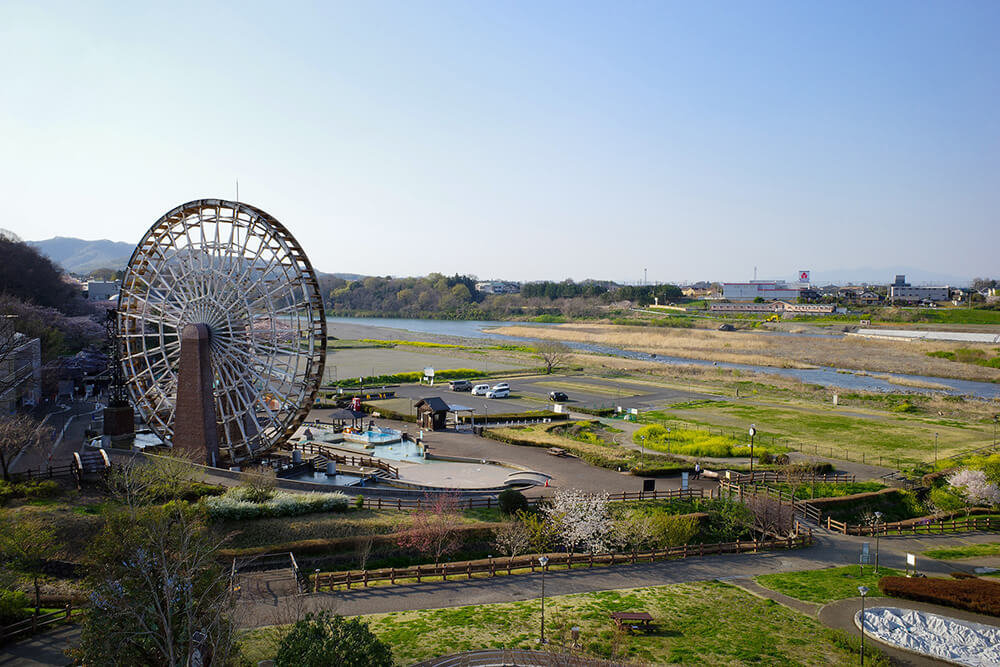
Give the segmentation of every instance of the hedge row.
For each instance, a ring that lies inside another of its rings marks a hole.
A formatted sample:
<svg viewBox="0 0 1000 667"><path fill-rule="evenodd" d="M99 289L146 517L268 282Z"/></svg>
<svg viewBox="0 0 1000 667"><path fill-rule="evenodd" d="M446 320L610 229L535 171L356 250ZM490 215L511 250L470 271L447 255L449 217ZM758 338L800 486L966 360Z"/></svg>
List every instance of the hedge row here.
<svg viewBox="0 0 1000 667"><path fill-rule="evenodd" d="M883 594L889 596L943 605L959 609L996 616L1000 616L1000 583L979 578L964 579L912 578L893 576L882 577L878 585Z"/></svg>
<svg viewBox="0 0 1000 667"><path fill-rule="evenodd" d="M622 468L634 475L654 477L676 474L681 471L693 471L693 464L679 461L664 456L646 455L641 465L636 459L618 459L602 456L573 446L572 441L558 446L570 452L586 463L594 466L615 470ZM511 445L534 447L548 449L558 445L502 435L488 429L484 429L481 436Z"/></svg>

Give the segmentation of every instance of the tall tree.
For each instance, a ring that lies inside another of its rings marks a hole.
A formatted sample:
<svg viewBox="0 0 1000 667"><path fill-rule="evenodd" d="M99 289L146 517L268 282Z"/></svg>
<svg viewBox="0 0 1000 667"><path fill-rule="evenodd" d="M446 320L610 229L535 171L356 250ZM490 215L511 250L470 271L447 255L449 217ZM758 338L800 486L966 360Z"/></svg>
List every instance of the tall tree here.
<svg viewBox="0 0 1000 667"><path fill-rule="evenodd" d="M458 500L456 495L442 493L423 497L427 507L413 514L409 523L403 529L397 541L398 545L405 548L411 548L434 558L435 565L439 563L442 557L455 551L461 546L461 533L462 521L458 511Z"/></svg>
<svg viewBox="0 0 1000 667"><path fill-rule="evenodd" d="M37 518L29 517L18 517L7 520L0 528L0 559L5 561L29 573L33 578L35 614L39 614L40 602L40 577L47 562L59 553L60 543L54 530Z"/></svg>
<svg viewBox="0 0 1000 667"><path fill-rule="evenodd" d="M566 344L559 341L543 341L534 346L535 352L542 360L547 374L551 374L553 370L567 361L572 351Z"/></svg>

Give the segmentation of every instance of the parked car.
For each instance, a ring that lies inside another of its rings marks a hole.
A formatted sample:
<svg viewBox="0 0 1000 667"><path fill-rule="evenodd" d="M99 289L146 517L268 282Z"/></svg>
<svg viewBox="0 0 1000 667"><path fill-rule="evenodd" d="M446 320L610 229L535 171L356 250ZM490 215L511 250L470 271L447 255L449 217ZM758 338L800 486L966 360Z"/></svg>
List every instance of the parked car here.
<svg viewBox="0 0 1000 667"><path fill-rule="evenodd" d="M478 384L473 387L471 391L472 395L480 396L484 396L491 390L490 385L486 384Z"/></svg>
<svg viewBox="0 0 1000 667"><path fill-rule="evenodd" d="M468 380L453 380L449 382L449 388L453 391L470 391L472 388L472 383Z"/></svg>
<svg viewBox="0 0 1000 667"><path fill-rule="evenodd" d="M501 382L493 386L493 391L503 390L507 390L509 392L510 388L509 384L505 382Z"/></svg>
<svg viewBox="0 0 1000 667"><path fill-rule="evenodd" d="M568 397L566 393L559 391L551 391L548 396L551 401L559 402L563 402L568 401Z"/></svg>
<svg viewBox="0 0 1000 667"><path fill-rule="evenodd" d="M494 388L486 393L486 398L493 399L507 398L510 394L509 388L499 388L501 389Z"/></svg>

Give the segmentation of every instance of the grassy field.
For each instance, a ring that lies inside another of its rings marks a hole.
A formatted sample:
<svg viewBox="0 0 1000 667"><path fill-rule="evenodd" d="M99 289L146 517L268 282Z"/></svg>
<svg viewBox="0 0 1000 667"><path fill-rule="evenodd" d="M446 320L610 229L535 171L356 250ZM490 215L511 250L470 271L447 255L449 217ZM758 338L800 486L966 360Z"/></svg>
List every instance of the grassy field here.
<svg viewBox="0 0 1000 667"><path fill-rule="evenodd" d="M758 584L797 599L821 604L859 596L858 587L863 585L869 587L868 597L880 597L881 593L877 586L879 579L884 576L903 576L903 572L882 566L876 576L873 566L865 566L863 574L860 573L860 566L843 567L776 574L762 575L755 578Z"/></svg>
<svg viewBox="0 0 1000 667"><path fill-rule="evenodd" d="M756 423L759 435L758 443L767 448L773 439L805 452L841 458L847 453L852 460L860 460L863 452L867 461L878 464L880 455L885 465L894 465L897 458L903 465L935 460L935 433L938 459L988 444L992 436L992 425L971 424L953 420L929 419L900 412L870 413L840 409L786 405L759 405L729 401L719 401L688 408L646 413L644 417L651 420L690 426L721 427L741 432L751 423Z"/></svg>
<svg viewBox="0 0 1000 667"><path fill-rule="evenodd" d="M546 636L554 644L570 641L569 628L579 626L582 651L585 655L655 664L679 663L684 664L849 665L858 661L854 637L822 627L817 621L723 583L707 582L551 597L546 600ZM502 647L536 648L541 609L537 600L520 602L370 615L364 617L376 634L391 645L397 664L404 665L436 656L481 648ZM271 658L285 629L278 627L249 631L245 638L245 658L254 661ZM624 611L648 611L654 618L653 630L635 635L616 632L608 616L609 612Z"/></svg>
<svg viewBox="0 0 1000 667"><path fill-rule="evenodd" d="M575 323L546 328L504 327L495 331L509 335L559 339L606 345L670 356L715 361L790 368L825 366L885 373L899 373L989 381L1000 381L1000 369L950 362L946 359L927 356L930 351L958 349L964 345L956 343L905 342L857 337L823 338L800 336L779 336L751 331L725 332L696 329L621 326L604 324Z"/></svg>
<svg viewBox="0 0 1000 667"><path fill-rule="evenodd" d="M984 544L976 544L958 547L935 549L924 551L923 555L930 558L941 560L953 560L978 557L1000 556L1000 542Z"/></svg>

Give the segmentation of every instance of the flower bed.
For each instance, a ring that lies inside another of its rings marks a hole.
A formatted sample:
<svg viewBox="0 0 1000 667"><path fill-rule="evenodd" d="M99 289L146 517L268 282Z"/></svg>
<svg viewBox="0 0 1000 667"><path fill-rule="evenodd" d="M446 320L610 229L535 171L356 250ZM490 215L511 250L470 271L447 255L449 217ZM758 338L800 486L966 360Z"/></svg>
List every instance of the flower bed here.
<svg viewBox="0 0 1000 667"><path fill-rule="evenodd" d="M885 595L919 601L943 605L959 609L996 616L1000 616L1000 583L979 578L966 579L912 578L890 576L882 578L879 582L878 587Z"/></svg>
<svg viewBox="0 0 1000 667"><path fill-rule="evenodd" d="M300 494L276 491L265 502L253 502L246 499L247 490L240 486L227 491L223 496L204 498L203 505L210 520L219 521L245 520L266 517L292 516L317 512L342 512L348 510L349 498L345 494L337 492L329 493L312 493Z"/></svg>

